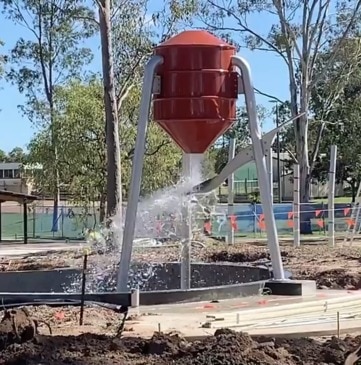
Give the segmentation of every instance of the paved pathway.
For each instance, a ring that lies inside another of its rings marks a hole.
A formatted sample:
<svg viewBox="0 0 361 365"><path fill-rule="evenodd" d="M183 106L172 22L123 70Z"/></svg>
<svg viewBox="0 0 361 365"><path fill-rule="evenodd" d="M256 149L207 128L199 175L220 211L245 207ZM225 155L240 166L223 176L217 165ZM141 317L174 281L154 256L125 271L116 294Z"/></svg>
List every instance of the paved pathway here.
<svg viewBox="0 0 361 365"><path fill-rule="evenodd" d="M246 332L252 335L283 336L289 337L312 336L327 336L361 331L361 291L328 291L322 290L312 297L258 296L221 301L216 303L204 302L148 307L140 307L139 311L141 316L133 321L128 322L133 331L128 334L146 336L150 336L159 329L164 332L176 332L190 339L199 339L205 336L213 335L217 328L231 328L232 330Z"/></svg>
<svg viewBox="0 0 361 365"><path fill-rule="evenodd" d="M45 252L53 251L76 250L85 246L85 242L70 242L68 243L64 241L51 241L37 242L25 244L14 241L9 241L5 242L0 242L0 257L13 256L19 256L31 254L35 254Z"/></svg>

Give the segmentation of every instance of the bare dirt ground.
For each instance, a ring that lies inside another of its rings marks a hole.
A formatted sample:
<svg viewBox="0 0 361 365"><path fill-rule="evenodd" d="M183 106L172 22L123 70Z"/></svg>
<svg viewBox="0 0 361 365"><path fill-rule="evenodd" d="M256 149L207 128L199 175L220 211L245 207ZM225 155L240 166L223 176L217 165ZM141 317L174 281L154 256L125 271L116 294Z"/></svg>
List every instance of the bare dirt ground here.
<svg viewBox="0 0 361 365"><path fill-rule="evenodd" d="M120 338L115 336L123 315L99 308L86 308L84 326L79 326L79 308L70 307L52 308L43 306L29 308L31 320L20 317L15 323L6 319L0 322L0 364L9 365L131 365L156 365L177 364L204 365L263 364L302 365L343 364L348 352L353 351L361 344L361 337L347 337L343 339L287 339L253 338L227 330L218 330L215 335L198 342L188 342L179 335L155 333L152 339L132 338L132 320L126 322L125 329ZM306 245L298 249L286 245L282 246L282 256L285 268L291 271L296 279L315 279L319 288L348 289L361 289L361 247L341 247L331 248L321 245ZM244 243L233 246L228 246L221 243L209 243L206 248L193 250L193 261L218 262L254 262L270 259L265 245ZM31 255L24 258L0 259L0 271L36 270L69 267L82 267L82 252L57 252ZM133 256L134 260L146 262L166 262L179 260L180 247L158 248L136 249ZM34 319L45 321L50 325L52 333L42 322L38 322L40 335L34 336L32 323ZM90 255L89 264L94 265L98 259L96 255Z"/></svg>
<svg viewBox="0 0 361 365"><path fill-rule="evenodd" d="M281 365L343 364L348 354L361 346L361 337L347 337L340 339L313 339L251 338L245 334L236 333L226 329L216 331L215 335L198 342L188 342L178 334L155 333L151 339L130 337L127 328L131 327L132 319L128 321L121 337L115 335L121 319L120 315L108 310L96 308L87 308L85 314L85 324L82 328L77 324L79 319L79 308L51 308L43 306L29 308L29 318L25 318L20 310L16 315L15 326L4 318L0 324L0 364L9 365L123 365L164 365L168 364L213 365L250 364ZM50 336L48 327L39 324L39 336L28 332L30 318L37 320L41 319L49 323L54 335Z"/></svg>
<svg viewBox="0 0 361 365"><path fill-rule="evenodd" d="M361 246L347 247L338 246L332 249L323 243L321 244L304 245L299 248L295 248L289 245L282 245L281 252L285 269L291 271L295 279L307 279L316 280L318 288L327 289L346 289L353 290L361 288ZM268 248L261 244L242 243L232 246L214 242L209 244L204 248L195 248L192 252L193 261L216 262L225 262L252 263L262 260L269 260ZM42 270L67 267L82 267L82 252L57 252L33 255L29 255L24 258L6 258L0 259L0 271ZM180 248L174 247L138 248L134 250L133 257L134 261L151 262L161 262L178 261L180 256ZM100 256L93 255L89 256L89 265L95 265Z"/></svg>

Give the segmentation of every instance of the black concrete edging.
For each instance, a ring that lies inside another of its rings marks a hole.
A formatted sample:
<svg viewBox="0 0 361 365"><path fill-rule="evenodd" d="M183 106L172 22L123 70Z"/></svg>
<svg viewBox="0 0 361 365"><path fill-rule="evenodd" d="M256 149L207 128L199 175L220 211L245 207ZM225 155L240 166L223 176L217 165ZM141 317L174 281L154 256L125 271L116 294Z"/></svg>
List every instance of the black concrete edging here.
<svg viewBox="0 0 361 365"><path fill-rule="evenodd" d="M79 284L81 279L82 270L77 268L60 268L62 269L44 270L12 271L0 272L0 292L12 293L55 293L74 292L76 287L75 283ZM233 263L191 263L191 289L197 289L226 286L260 281L270 279L272 275L270 269L265 266L256 266ZM135 274L131 275L130 280L130 287L137 287L137 274L151 272L151 275L143 280L139 289L144 292L153 291L159 291L180 290L180 263L166 263L162 264L158 263L136 263L132 266L132 270ZM104 280L97 277L90 270L87 275L87 282L90 284L95 281L104 284L104 281L114 282L116 276L115 272L107 273L108 277ZM113 292L112 288L100 290L88 288L88 291L97 292Z"/></svg>
<svg viewBox="0 0 361 365"><path fill-rule="evenodd" d="M220 300L246 296L256 295L262 292L266 282L272 277L270 267L249 265L234 263L191 263L191 290L180 290L180 263L166 263L162 264L152 264L153 275L147 279L145 284L141 289L139 297L139 305L155 305L188 302ZM80 292L70 293L65 289L72 286L75 280L79 281L81 270L76 268L67 268L50 270L0 272L0 300L4 299L4 303L23 303L45 301L80 301ZM130 293L118 293L113 291L87 293L84 301L108 303L127 306L131 305ZM148 264L137 263L132 267L138 272L142 272L149 268Z"/></svg>
<svg viewBox="0 0 361 365"><path fill-rule="evenodd" d="M266 281L257 281L248 283L230 285L202 288L195 288L187 290L178 290L158 291L140 292L140 305L149 305L172 304L192 302L213 301L256 295L261 293Z"/></svg>
<svg viewBox="0 0 361 365"><path fill-rule="evenodd" d="M256 282L224 286L183 290L156 291L140 292L140 305L148 306L151 305L170 304L185 303L203 301L213 301L256 295L260 293L265 284L265 280ZM81 299L81 295L77 293L7 293L1 292L0 299L5 304L47 302L67 302L70 306L72 301L77 302ZM106 303L127 306L131 306L131 293L114 293L97 293L85 294L85 301L92 302Z"/></svg>
<svg viewBox="0 0 361 365"><path fill-rule="evenodd" d="M47 302L52 304L61 303L67 303L63 305L72 305L72 302L78 304L81 299L81 294L77 293L73 294L74 293L0 293L0 299L5 305L12 304L18 304L25 303L30 306L30 302L36 304L41 303L45 303ZM91 302L106 303L123 306L130 307L131 305L131 293L93 293L91 294L85 294L85 302Z"/></svg>

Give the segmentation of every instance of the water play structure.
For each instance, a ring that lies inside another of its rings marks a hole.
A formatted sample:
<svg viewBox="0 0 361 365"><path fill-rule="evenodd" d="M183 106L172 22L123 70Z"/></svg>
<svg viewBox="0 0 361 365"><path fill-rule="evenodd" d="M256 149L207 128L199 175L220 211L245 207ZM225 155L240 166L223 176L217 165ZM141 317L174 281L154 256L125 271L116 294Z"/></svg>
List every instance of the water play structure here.
<svg viewBox="0 0 361 365"><path fill-rule="evenodd" d="M271 188L266 165L266 156L270 149L277 131L273 130L262 137L256 109L256 103L250 68L246 60L236 55L236 48L204 30L182 32L156 47L145 68L136 142L132 168L130 191L127 204L120 261L108 266L106 271L100 265L95 278L89 279L101 283L102 291L85 294L86 300L113 303L126 306L145 304L177 303L189 301L216 300L242 296L259 294L267 287L273 294L301 295L315 291L316 286L314 281L293 281L284 273L272 204ZM183 151L183 177L193 183L194 165L200 163L203 154L213 142L232 126L236 119L236 101L240 94L244 94L252 144L238 153L224 168L218 176L204 182L198 181L182 191L183 202L179 212L183 221L180 262L155 264L132 262L132 256L146 142L152 101L154 119ZM239 167L253 159L256 163L260 193L271 263L263 262L248 264L208 264L191 262L191 216L192 194L205 194L218 186ZM75 282L80 282L86 271L79 268L67 268L58 270L0 273L0 297L7 303L59 300L66 301L81 300L80 291L66 291ZM118 252L112 252L111 256L117 258ZM149 277L143 273L151 272Z"/></svg>
<svg viewBox="0 0 361 365"><path fill-rule="evenodd" d="M219 176L198 186L196 190L200 193L204 193L217 187L236 169L253 158L256 163L260 189L260 193L267 233L268 243L272 264L274 280L280 283L285 279L280 253L277 231L272 207L271 192L266 164L266 155L270 148L277 130L272 131L262 137L257 115L255 95L250 68L246 60L236 55L236 48L202 29L195 31L185 31L157 46L145 69L139 120L127 210L119 269L117 290L121 291L126 290L137 214L137 207L139 199L146 139L146 134L152 100L154 109L154 119L184 152L184 161L190 161L193 154L203 154L214 141L232 126L236 119L236 103L239 93L244 95L248 115L252 146L243 150L232 160L228 163ZM183 245L181 263L181 281L183 289L190 289L190 238L188 234ZM191 173L189 166L184 166L184 175L189 177Z"/></svg>

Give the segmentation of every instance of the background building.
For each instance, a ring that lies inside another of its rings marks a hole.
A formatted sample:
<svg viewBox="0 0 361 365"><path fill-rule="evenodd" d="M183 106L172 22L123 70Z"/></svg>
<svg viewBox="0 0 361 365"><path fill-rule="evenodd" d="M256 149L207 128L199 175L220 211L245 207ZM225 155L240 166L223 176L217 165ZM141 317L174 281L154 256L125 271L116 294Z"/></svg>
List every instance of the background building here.
<svg viewBox="0 0 361 365"><path fill-rule="evenodd" d="M24 177L23 170L23 165L20 163L8 162L10 163L4 162L6 163L0 163L0 190L10 191L13 192L18 193L31 194L32 186L28 179Z"/></svg>
<svg viewBox="0 0 361 365"><path fill-rule="evenodd" d="M243 166L236 171L234 176L235 192L241 202L249 199L249 194L259 191L259 187L255 162L253 161ZM282 196L282 202L293 201L293 172L290 166L290 156L286 153L280 153L280 181ZM328 182L320 182L313 179L310 188L310 198L318 198L327 197L328 193ZM278 185L277 162L277 153L273 152L273 187L275 201L278 196ZM345 193L343 184L337 184L335 195L338 196L344 196ZM222 191L227 192L223 186Z"/></svg>

